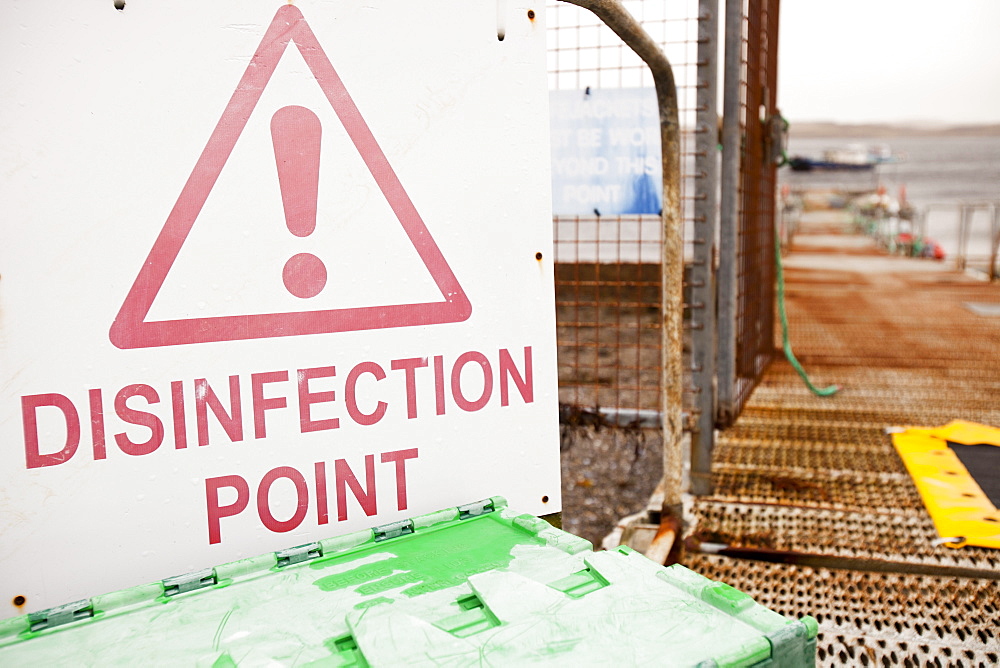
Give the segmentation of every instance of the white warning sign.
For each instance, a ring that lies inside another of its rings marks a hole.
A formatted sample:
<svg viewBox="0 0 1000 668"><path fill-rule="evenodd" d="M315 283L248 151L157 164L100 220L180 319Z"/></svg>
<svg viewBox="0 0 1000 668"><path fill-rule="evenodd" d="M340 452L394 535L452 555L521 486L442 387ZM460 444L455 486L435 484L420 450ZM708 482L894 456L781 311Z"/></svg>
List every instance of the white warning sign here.
<svg viewBox="0 0 1000 668"><path fill-rule="evenodd" d="M0 210L6 228L0 258L0 467L5 498L0 508L0 595L10 616L495 495L507 496L512 506L541 515L560 509L545 37L540 15L511 7L499 41L497 6L459 0L347 2L190 2L78 5L53 13L37 3L0 8L0 25L18 26L20 37L3 47L14 66L0 74L0 160ZM73 568L60 566L66 553L53 546L72 546Z"/></svg>

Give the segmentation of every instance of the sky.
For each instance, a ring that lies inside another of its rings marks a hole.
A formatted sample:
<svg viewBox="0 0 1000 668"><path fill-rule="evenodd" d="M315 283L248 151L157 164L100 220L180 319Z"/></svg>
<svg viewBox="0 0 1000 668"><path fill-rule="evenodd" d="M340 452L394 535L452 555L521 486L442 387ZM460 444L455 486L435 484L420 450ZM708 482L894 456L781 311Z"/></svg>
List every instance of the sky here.
<svg viewBox="0 0 1000 668"><path fill-rule="evenodd" d="M887 122L1000 123L1000 0L842 0L832 3L809 0L781 0L780 9L778 103L783 115L792 122L831 121L844 123Z"/></svg>

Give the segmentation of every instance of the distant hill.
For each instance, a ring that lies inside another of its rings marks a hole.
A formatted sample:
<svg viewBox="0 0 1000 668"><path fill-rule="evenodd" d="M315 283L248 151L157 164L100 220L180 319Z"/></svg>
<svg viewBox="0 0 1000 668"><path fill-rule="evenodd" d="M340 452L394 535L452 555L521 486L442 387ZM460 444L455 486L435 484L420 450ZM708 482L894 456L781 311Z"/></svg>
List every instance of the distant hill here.
<svg viewBox="0 0 1000 668"><path fill-rule="evenodd" d="M879 138L902 137L961 137L1000 136L1000 123L994 124L959 125L927 123L875 124L846 124L831 122L798 122L790 121L790 136L797 138Z"/></svg>

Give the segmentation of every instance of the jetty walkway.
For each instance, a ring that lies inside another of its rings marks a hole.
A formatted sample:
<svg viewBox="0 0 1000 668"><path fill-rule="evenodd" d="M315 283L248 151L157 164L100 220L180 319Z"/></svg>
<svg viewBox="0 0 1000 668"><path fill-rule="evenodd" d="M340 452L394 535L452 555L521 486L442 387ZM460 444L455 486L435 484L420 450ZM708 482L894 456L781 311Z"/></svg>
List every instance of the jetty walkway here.
<svg viewBox="0 0 1000 668"><path fill-rule="evenodd" d="M939 535L885 429L898 426L941 426L956 418L1000 427L1000 286L943 262L888 255L856 230L846 209L806 212L785 254L786 295L793 349L817 386L838 385L841 391L830 397L813 396L782 355L773 362L735 426L719 434L713 464L714 494L694 500L695 532L689 537L686 564L707 576L732 585L786 616L810 614L819 619L818 665L992 666L1000 663L1000 551L974 547L952 548L938 543Z"/></svg>

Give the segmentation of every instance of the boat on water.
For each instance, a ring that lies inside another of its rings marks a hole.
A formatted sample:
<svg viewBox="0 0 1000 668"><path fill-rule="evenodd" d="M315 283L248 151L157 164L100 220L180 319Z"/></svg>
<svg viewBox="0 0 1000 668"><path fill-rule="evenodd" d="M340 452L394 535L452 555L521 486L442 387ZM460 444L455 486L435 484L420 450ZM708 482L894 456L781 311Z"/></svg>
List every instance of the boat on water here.
<svg viewBox="0 0 1000 668"><path fill-rule="evenodd" d="M822 157L818 159L801 156L792 156L787 162L793 171L831 170L850 171L858 171L871 170L877 165L899 161L899 156L895 155L887 145L868 146L860 144L852 144L844 148L827 149L823 152Z"/></svg>

